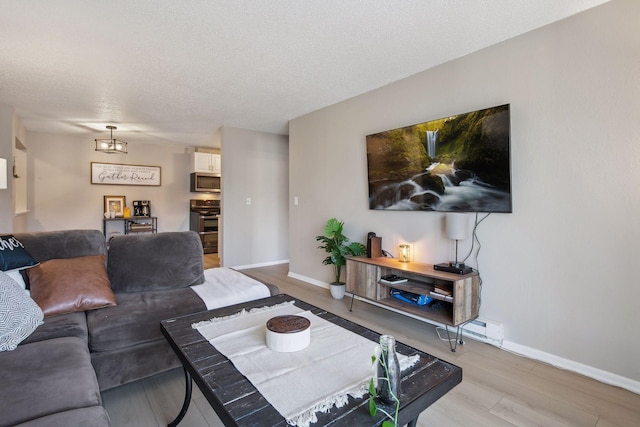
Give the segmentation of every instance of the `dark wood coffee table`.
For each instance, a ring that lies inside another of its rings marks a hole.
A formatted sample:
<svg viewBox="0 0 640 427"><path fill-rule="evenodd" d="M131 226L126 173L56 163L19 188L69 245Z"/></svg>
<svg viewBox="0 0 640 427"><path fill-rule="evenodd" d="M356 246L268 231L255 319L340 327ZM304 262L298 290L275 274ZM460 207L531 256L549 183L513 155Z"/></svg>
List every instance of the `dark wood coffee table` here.
<svg viewBox="0 0 640 427"><path fill-rule="evenodd" d="M287 422L243 375L237 371L233 364L195 330L191 327L193 323L236 313L242 310L273 305L294 300L296 306L371 340L377 342L380 334L321 309L287 295L283 294L236 305L161 321L162 332L183 364L186 382L185 400L180 414L169 426L175 426L182 420L189 406L193 379L218 415L225 426L288 426ZM398 424L415 426L420 413L462 381L462 368L398 342L396 350L405 355L420 354L420 362L403 372ZM311 426L380 426L385 418L380 412L374 417L369 416L368 397L358 399L349 398L349 403L340 408L334 408L328 413L317 413L318 421Z"/></svg>

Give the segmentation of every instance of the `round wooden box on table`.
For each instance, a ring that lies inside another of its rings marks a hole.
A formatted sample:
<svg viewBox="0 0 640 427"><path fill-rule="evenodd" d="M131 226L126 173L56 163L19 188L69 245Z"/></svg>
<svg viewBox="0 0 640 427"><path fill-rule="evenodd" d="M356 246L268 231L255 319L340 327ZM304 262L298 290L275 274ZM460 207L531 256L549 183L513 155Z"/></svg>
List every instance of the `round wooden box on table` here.
<svg viewBox="0 0 640 427"><path fill-rule="evenodd" d="M268 348L274 351L281 352L292 352L301 350L307 347L310 343L310 321L305 317L293 315L283 315L271 318L267 321L266 342Z"/></svg>

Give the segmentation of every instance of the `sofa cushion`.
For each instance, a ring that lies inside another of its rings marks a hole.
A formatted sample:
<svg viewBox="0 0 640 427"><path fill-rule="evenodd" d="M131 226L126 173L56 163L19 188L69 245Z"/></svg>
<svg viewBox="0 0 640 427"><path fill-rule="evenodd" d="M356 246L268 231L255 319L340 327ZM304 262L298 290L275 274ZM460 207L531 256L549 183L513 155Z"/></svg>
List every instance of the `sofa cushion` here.
<svg viewBox="0 0 640 427"><path fill-rule="evenodd" d="M58 231L31 232L21 233L14 233L15 237L20 240L24 247L38 262L42 262L51 259L71 258L94 255L107 255L107 249L104 234L98 230L62 230ZM27 289L30 287L28 277L25 277Z"/></svg>
<svg viewBox="0 0 640 427"><path fill-rule="evenodd" d="M113 307L87 312L87 321L89 332L89 345L92 352L105 352L129 347L133 345L147 342L163 338L160 328L160 321L174 317L206 310L206 307L200 298L189 288L180 288L171 290L116 294L118 304Z"/></svg>
<svg viewBox="0 0 640 427"><path fill-rule="evenodd" d="M116 299L111 289L109 280L106 273L104 255L97 255L65 259L54 259L46 261L28 271L29 280L31 285L31 295L41 308L46 316L93 309L116 305Z"/></svg>
<svg viewBox="0 0 640 427"><path fill-rule="evenodd" d="M5 273L0 271L0 351L10 351L15 349L17 345L29 336L37 327L43 323L43 313L39 306L29 297L21 286Z"/></svg>
<svg viewBox="0 0 640 427"><path fill-rule="evenodd" d="M40 341L48 339L63 337L77 337L88 343L88 332L85 312L75 312L73 313L63 314L47 317L42 325L41 325L26 339L20 344L23 345L28 343Z"/></svg>
<svg viewBox="0 0 640 427"><path fill-rule="evenodd" d="M54 414L19 424L15 427L41 427L64 426L101 427L106 427L111 426L110 419L105 409L100 406L91 406L93 407L75 409Z"/></svg>
<svg viewBox="0 0 640 427"><path fill-rule="evenodd" d="M25 233L14 233L15 237L23 244L25 248L37 261L42 262L50 259L71 258L93 255L106 255L107 251L105 237L101 231L97 230L61 230L59 231L31 232Z"/></svg>
<svg viewBox="0 0 640 427"><path fill-rule="evenodd" d="M4 271L16 269L20 269L30 267L38 263L24 247L24 245L13 235L0 235L0 270Z"/></svg>
<svg viewBox="0 0 640 427"><path fill-rule="evenodd" d="M91 353L91 357L101 391L103 391L158 374L182 366L178 358L166 339L162 338L157 340L110 352L96 353Z"/></svg>
<svg viewBox="0 0 640 427"><path fill-rule="evenodd" d="M116 292L133 292L155 290L175 289L200 284L204 282L203 251L202 244L198 235L192 231L168 232L153 234L133 234L114 237L110 242L107 268L112 288Z"/></svg>
<svg viewBox="0 0 640 427"><path fill-rule="evenodd" d="M18 346L16 350L2 354L2 387L0 387L0 401L4 409L0 418L1 425L14 425L62 411L93 406L102 404L95 373L91 364L88 347L82 339L70 337L52 339Z"/></svg>

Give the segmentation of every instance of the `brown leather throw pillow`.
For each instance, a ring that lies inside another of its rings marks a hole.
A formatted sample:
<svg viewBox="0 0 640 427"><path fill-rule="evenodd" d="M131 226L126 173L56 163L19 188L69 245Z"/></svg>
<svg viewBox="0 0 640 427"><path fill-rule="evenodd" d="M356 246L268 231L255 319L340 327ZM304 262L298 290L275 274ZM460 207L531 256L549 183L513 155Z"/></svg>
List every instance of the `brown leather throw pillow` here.
<svg viewBox="0 0 640 427"><path fill-rule="evenodd" d="M28 271L31 292L31 296L41 308L45 316L82 311L116 305L116 298L111 289L105 266L105 256L101 255L89 256L65 259L54 259L46 261Z"/></svg>

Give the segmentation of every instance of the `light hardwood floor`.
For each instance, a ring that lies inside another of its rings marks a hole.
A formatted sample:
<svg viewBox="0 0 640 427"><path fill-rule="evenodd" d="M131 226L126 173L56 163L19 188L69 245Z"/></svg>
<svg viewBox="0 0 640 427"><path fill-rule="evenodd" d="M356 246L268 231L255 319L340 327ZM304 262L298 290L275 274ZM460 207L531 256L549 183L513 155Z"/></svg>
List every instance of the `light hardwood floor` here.
<svg viewBox="0 0 640 427"><path fill-rule="evenodd" d="M204 263L204 268L207 269L211 268L220 267L220 260L218 254L206 254L203 259Z"/></svg>
<svg viewBox="0 0 640 427"><path fill-rule="evenodd" d="M353 311L349 312L349 298L334 301L327 290L287 277L288 264L244 270L244 272L260 280L277 285L280 291L301 299L377 331L395 335L398 340L457 365L463 368L463 382L421 414L418 423L420 427L455 426L593 426L597 427L640 426L640 395L535 361L512 354L492 346L469 339L453 354L449 349L448 342L439 340L435 326L355 300ZM102 393L104 404L111 418L113 426L164 426L173 419L181 407L184 394L184 381L182 369L172 371ZM218 427L223 425L195 385L194 397L181 427Z"/></svg>

